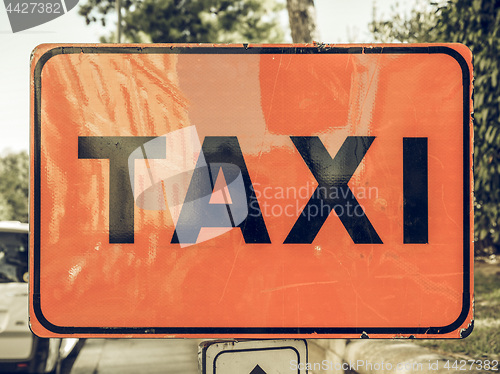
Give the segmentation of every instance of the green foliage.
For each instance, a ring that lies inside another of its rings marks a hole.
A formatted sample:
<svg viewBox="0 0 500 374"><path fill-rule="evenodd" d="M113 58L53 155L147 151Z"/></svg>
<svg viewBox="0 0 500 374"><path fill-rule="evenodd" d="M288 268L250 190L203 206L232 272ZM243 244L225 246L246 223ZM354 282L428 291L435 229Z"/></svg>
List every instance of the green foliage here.
<svg viewBox="0 0 500 374"><path fill-rule="evenodd" d="M29 156L25 151L15 154L9 154L4 157L0 157L0 220L14 220L24 222L28 222L29 165Z"/></svg>
<svg viewBox="0 0 500 374"><path fill-rule="evenodd" d="M475 144L474 148L475 208L476 253L488 254L500 251L500 231L498 226L500 215L500 89L499 81L500 57L500 0L451 0L442 4L435 4L425 7L421 1L407 17L395 15L389 20L375 20L369 25L376 41L391 42L395 41L408 42L459 42L468 46L474 54L474 122Z"/></svg>
<svg viewBox="0 0 500 374"><path fill-rule="evenodd" d="M123 18L122 31L127 41L132 42L177 43L265 42L280 42L285 38L278 19L278 12L284 8L284 3L273 0L122 0L122 12ZM87 24L99 21L104 27L109 20L116 20L116 0L89 0L79 8L79 14L85 17ZM112 35L102 41L114 41Z"/></svg>
<svg viewBox="0 0 500 374"><path fill-rule="evenodd" d="M398 3L391 7L391 15L388 20L377 19L378 16L376 7L373 8L373 20L370 24L370 30L376 42L407 42L411 43L428 42L433 42L433 36L429 32L437 22L437 18L436 10L431 7L423 0L418 0L409 14L405 14L399 7Z"/></svg>

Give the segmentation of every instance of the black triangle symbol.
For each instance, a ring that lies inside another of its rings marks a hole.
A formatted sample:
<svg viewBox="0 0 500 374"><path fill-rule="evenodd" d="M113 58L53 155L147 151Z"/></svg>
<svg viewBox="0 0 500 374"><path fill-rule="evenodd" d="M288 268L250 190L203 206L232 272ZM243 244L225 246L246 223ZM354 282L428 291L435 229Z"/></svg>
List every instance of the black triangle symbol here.
<svg viewBox="0 0 500 374"><path fill-rule="evenodd" d="M268 374L258 365L256 365L254 369L249 373L251 374Z"/></svg>

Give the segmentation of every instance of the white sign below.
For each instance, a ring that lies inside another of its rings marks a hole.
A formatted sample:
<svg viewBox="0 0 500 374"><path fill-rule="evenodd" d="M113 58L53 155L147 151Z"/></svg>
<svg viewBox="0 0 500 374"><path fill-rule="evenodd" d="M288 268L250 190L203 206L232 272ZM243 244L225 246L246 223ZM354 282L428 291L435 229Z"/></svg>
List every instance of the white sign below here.
<svg viewBox="0 0 500 374"><path fill-rule="evenodd" d="M246 340L242 341L228 340L206 341L200 344L199 348L202 374L306 374L307 352L307 344L305 340L289 339L285 340Z"/></svg>

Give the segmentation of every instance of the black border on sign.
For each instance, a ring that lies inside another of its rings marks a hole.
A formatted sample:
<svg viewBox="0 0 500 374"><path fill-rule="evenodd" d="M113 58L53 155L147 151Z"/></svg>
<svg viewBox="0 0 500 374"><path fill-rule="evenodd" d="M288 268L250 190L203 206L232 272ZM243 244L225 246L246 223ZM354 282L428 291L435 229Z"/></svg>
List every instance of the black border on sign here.
<svg viewBox="0 0 500 374"><path fill-rule="evenodd" d="M357 46L353 47L285 46L260 46L254 47L246 45L238 46L169 46L158 47L124 46L108 46L56 47L43 54L38 61L34 70L34 140L34 190L32 195L34 208L33 217L34 256L33 293L32 306L37 319L42 326L53 333L69 335L76 334L128 335L132 334L149 335L273 335L303 335L352 334L356 335L367 334L383 334L393 336L398 335L429 334L433 335L444 334L457 330L467 318L471 306L470 271L470 138L469 130L470 114L470 71L467 62L459 52L447 46ZM457 319L449 325L443 326L394 327L250 327L105 327L80 327L55 325L46 319L42 312L40 298L40 275L41 159L41 98L42 94L41 79L43 66L53 57L62 54L82 54L92 54L364 54L446 54L455 59L460 66L462 73L463 99L463 204L463 275L462 309Z"/></svg>

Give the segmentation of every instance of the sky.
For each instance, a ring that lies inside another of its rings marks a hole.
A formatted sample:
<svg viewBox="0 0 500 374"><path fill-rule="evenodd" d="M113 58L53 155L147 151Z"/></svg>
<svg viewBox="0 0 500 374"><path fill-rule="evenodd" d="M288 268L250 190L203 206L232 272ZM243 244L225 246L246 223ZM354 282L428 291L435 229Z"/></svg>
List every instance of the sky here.
<svg viewBox="0 0 500 374"><path fill-rule="evenodd" d="M2 56L0 60L0 155L10 152L16 152L29 149L29 62L31 51L38 45L44 43L92 43L97 42L100 36L108 33L102 28L95 25L89 26L85 24L84 18L78 15L78 6L62 16L42 25L21 32L13 33L10 26L5 7L0 2L0 44L2 48ZM367 25L372 19L373 4L376 0L315 0L317 19L321 42L331 43L348 42L372 42ZM377 0L376 4L378 15L389 15L392 6L398 1L400 11L407 12L415 1L409 0Z"/></svg>

